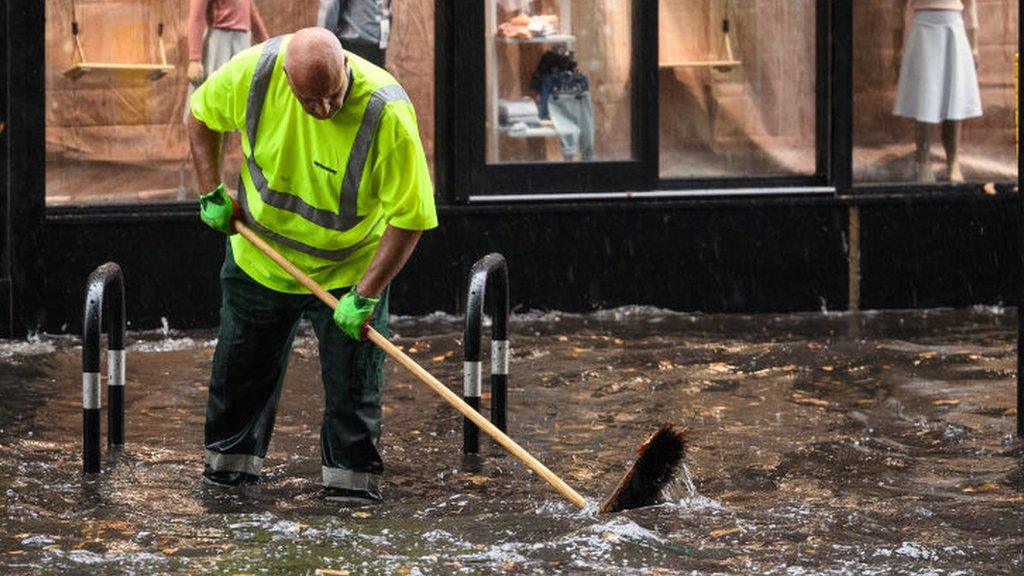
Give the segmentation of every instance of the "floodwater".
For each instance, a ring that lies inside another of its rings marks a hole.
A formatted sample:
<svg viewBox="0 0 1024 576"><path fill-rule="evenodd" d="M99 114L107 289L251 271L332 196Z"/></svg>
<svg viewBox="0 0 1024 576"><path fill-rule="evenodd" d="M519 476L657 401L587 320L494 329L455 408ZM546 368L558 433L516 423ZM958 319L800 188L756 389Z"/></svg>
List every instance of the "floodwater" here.
<svg viewBox="0 0 1024 576"><path fill-rule="evenodd" d="M874 313L761 316L684 315L643 308L626 308L586 315L524 314L513 319L508 429L514 438L595 504L605 497L634 458L634 448L662 422L690 427L688 466L663 505L606 515L578 510L494 443L482 438L483 458L470 462L461 457L462 417L395 363L389 361L382 449L386 464L383 505L346 509L320 500L318 435L322 398L315 342L307 330L296 342L262 486L232 490L207 487L200 481L203 417L214 332L130 333L125 448L118 454L105 453L102 474L88 479L81 474L81 348L75 337L46 337L0 344L0 484L4 513L0 525L0 573L355 574L1001 574L1024 574L1024 447L1014 436L1016 313L999 308ZM461 392L461 324L456 317L396 318L394 340L442 381Z"/></svg>

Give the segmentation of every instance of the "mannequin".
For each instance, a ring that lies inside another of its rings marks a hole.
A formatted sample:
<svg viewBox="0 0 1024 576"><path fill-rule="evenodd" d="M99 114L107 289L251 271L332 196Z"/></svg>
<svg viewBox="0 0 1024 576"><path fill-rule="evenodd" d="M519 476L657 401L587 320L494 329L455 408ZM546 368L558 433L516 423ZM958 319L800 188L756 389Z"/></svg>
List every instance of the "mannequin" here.
<svg viewBox="0 0 1024 576"><path fill-rule="evenodd" d="M187 41L189 60L187 75L189 83L182 118L186 126L191 116L189 102L197 86L238 53L254 44L267 40L269 35L254 0L189 0L189 9L187 25ZM184 174L179 171L179 199L185 199L186 190ZM239 142L237 135L228 140L232 146Z"/></svg>
<svg viewBox="0 0 1024 576"><path fill-rule="evenodd" d="M898 71L898 86L893 115L915 119L915 159L916 177L919 182L930 183L936 180L930 164L933 124L941 124L942 141L946 156L946 173L951 184L964 181L959 159L962 120L982 116L980 92L977 77L977 11L975 0L896 0L902 19L894 31L894 65ZM903 24L912 20L909 32Z"/></svg>
<svg viewBox="0 0 1024 576"><path fill-rule="evenodd" d="M189 0L188 39L189 63L187 73L191 85L196 86L233 56L253 44L262 42L268 38L268 34L254 0Z"/></svg>
<svg viewBox="0 0 1024 576"><path fill-rule="evenodd" d="M342 43L344 49L352 52L368 60L377 66L384 67L386 62L386 52L389 42L391 18L391 0L320 0L317 18L317 26L326 28L334 33Z"/></svg>

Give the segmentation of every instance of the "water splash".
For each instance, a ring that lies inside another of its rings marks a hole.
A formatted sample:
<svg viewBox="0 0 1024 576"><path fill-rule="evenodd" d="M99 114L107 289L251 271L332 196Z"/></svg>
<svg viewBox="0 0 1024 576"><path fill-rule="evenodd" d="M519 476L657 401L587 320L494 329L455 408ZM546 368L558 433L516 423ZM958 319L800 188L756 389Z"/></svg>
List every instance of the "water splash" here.
<svg viewBox="0 0 1024 576"><path fill-rule="evenodd" d="M428 314L419 316L394 314L390 315L390 322L397 324L410 324L415 323L460 325L463 320L462 315L458 316L442 311L436 311Z"/></svg>
<svg viewBox="0 0 1024 576"><path fill-rule="evenodd" d="M970 311L976 314L994 316L1000 316L1007 315L1011 310L1011 309L1001 304L995 305L976 305L969 307Z"/></svg>
<svg viewBox="0 0 1024 576"><path fill-rule="evenodd" d="M673 479L662 488L661 499L670 502L678 502L686 498L691 498L699 496L697 489L693 480L693 474L686 462L684 460L680 464Z"/></svg>
<svg viewBox="0 0 1024 576"><path fill-rule="evenodd" d="M20 356L36 356L50 354L55 352L56 348L54 344L49 338L44 339L37 333L30 333L25 341L8 341L0 343L0 357L5 359Z"/></svg>
<svg viewBox="0 0 1024 576"><path fill-rule="evenodd" d="M166 352L207 348L211 348L215 347L217 343L217 339L197 341L188 337L182 338L167 338L163 340L152 342L138 342L130 345L128 349L131 351L144 352Z"/></svg>

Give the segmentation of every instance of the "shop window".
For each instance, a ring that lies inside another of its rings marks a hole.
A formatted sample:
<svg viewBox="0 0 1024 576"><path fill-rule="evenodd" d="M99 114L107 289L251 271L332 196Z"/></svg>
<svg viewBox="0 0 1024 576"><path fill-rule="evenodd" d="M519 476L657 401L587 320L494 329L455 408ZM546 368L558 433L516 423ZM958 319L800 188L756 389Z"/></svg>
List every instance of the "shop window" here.
<svg viewBox="0 0 1024 576"><path fill-rule="evenodd" d="M656 60L656 13L635 0L596 3L591 0L484 0L465 4L443 3L444 20L459 23L443 35L445 59L441 72L449 77L438 100L450 122L451 143L442 159L446 184L453 202L495 201L539 195L651 189L656 183L656 137L654 95Z"/></svg>
<svg viewBox="0 0 1024 576"><path fill-rule="evenodd" d="M48 205L194 201L197 193L184 122L189 86L187 76L187 25L189 3L177 0L46 0L46 197ZM387 66L406 90L417 109L421 138L432 165L434 146L434 77L433 0L403 0L395 1ZM256 0L270 36L289 33L317 22L318 2L294 2L290 0ZM242 158L237 133L226 138L223 180L232 188L237 184ZM78 35L73 34L73 22L77 22Z"/></svg>
<svg viewBox="0 0 1024 576"><path fill-rule="evenodd" d="M632 158L631 94L628 88L631 71L631 2L598 3L567 0L486 0L486 97L487 163L625 160Z"/></svg>
<svg viewBox="0 0 1024 576"><path fill-rule="evenodd" d="M1015 180L1017 172L1014 132L1014 60L1018 39L1018 0L970 0L928 3L928 8L948 4L950 9L920 10L925 5L918 0L858 0L854 7L854 178L857 183L890 182L920 183L995 182Z"/></svg>
<svg viewBox="0 0 1024 576"><path fill-rule="evenodd" d="M47 1L46 30L46 195L49 204L176 200L185 191L190 170L181 116L184 99L184 73L175 72L176 46L188 7L175 2L151 1Z"/></svg>
<svg viewBox="0 0 1024 576"><path fill-rule="evenodd" d="M817 117L816 0L659 0L659 38L660 178L667 179L726 177L814 175L816 168L816 143Z"/></svg>

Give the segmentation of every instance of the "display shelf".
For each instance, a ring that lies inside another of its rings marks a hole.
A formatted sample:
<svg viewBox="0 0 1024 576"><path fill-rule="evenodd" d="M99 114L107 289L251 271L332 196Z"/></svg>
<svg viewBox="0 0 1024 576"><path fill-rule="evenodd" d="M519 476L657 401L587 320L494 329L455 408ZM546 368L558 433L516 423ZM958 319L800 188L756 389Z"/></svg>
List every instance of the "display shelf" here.
<svg viewBox="0 0 1024 576"><path fill-rule="evenodd" d="M730 71L734 68L742 65L742 61L735 59L732 44L730 37L730 24L728 18L722 21L723 42L721 58L702 60L683 60L663 62L659 62L659 69L690 68L712 68L726 72Z"/></svg>
<svg viewBox="0 0 1024 576"><path fill-rule="evenodd" d="M498 163L502 160L500 149L502 138L530 139L537 138L555 138L559 135L552 125L544 125L523 130L512 130L499 122L498 106L500 98L518 98L525 92L528 78L517 78L501 82L497 73L499 52L503 54L508 50L522 49L528 50L527 46L560 45L571 47L576 41L572 26L572 0L554 0L545 7L558 15L558 33L528 38L517 38L505 36L498 33L498 0L488 0L486 4L485 22L487 39L486 45L487 83L486 154L487 163ZM538 14L533 11L538 2L524 4L526 14ZM502 90L507 90L516 84L520 85L522 91L516 90L509 94L501 94Z"/></svg>
<svg viewBox="0 0 1024 576"><path fill-rule="evenodd" d="M692 67L697 68L702 67L709 68L730 68L742 65L742 61L736 60L709 60L703 61L693 60L691 61L672 61L659 63L659 68L683 68Z"/></svg>
<svg viewBox="0 0 1024 576"><path fill-rule="evenodd" d="M526 44L565 43L570 44L575 42L575 35L559 34L557 35L539 36L526 39L516 38L498 35L494 36L499 43L508 44Z"/></svg>
<svg viewBox="0 0 1024 576"><path fill-rule="evenodd" d="M159 79L176 68L168 63L163 38L163 22L159 23L157 27L157 50L160 61L156 63L131 63L91 62L87 60L79 37L79 28L76 20L72 27L74 42L73 64L61 73L67 78L75 80L91 72L108 72L120 74L133 74L153 80Z"/></svg>
<svg viewBox="0 0 1024 576"><path fill-rule="evenodd" d="M79 62L65 70L62 74L73 80L81 77L90 72L105 72L137 74L141 77L145 77L151 80L155 80L174 70L176 66L159 64L129 64L107 63Z"/></svg>
<svg viewBox="0 0 1024 576"><path fill-rule="evenodd" d="M559 135L552 125L543 125L538 127L530 127L523 130L514 130L508 126L499 126L498 132L506 136L514 138L545 138L556 137Z"/></svg>

